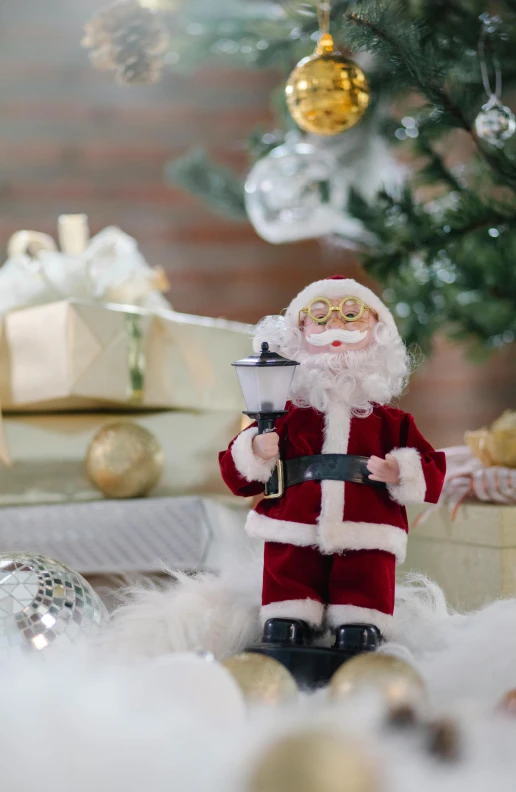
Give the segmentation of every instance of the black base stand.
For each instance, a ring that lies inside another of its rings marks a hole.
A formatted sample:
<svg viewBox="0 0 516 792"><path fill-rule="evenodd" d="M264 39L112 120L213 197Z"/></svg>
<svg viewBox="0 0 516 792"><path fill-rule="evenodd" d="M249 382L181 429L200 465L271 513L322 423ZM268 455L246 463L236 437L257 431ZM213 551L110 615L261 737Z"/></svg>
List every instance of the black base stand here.
<svg viewBox="0 0 516 792"><path fill-rule="evenodd" d="M308 626L304 621L287 619L271 619L266 622L261 643L245 650L266 655L282 663L293 675L301 689L311 689L327 684L334 673L345 662L360 653L376 650L381 642L381 635L375 626L363 624L343 625L335 631L335 644L329 648L308 645L312 635Z"/></svg>

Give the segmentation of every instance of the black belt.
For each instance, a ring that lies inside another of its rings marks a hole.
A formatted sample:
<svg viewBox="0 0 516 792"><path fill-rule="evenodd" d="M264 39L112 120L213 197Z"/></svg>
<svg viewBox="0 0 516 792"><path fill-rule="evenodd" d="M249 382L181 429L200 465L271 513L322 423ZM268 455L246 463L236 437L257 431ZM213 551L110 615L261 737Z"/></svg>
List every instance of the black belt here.
<svg viewBox="0 0 516 792"><path fill-rule="evenodd" d="M385 484L381 482L371 481L367 465L369 457L344 454L319 454L321 455L304 456L286 460L279 460L270 478L265 486L265 498L277 498L282 496L286 488L298 484L310 481L332 480L370 485L385 488Z"/></svg>

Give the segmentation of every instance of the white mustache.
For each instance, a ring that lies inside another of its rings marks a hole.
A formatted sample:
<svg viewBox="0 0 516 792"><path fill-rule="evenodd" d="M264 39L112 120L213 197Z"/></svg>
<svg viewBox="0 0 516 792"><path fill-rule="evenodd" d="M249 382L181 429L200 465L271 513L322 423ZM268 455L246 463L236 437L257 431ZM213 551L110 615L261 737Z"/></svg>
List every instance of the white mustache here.
<svg viewBox="0 0 516 792"><path fill-rule="evenodd" d="M310 344L316 346L324 346L330 344L335 341L339 341L345 343L355 344L358 343L367 337L369 330L359 331L357 330L351 331L340 329L329 329L319 334L306 335L306 341Z"/></svg>

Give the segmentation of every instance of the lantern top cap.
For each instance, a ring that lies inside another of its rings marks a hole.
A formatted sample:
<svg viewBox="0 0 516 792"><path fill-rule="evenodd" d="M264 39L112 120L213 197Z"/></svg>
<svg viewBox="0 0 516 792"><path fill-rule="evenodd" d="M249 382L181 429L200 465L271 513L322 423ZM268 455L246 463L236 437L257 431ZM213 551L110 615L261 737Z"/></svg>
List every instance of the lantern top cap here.
<svg viewBox="0 0 516 792"><path fill-rule="evenodd" d="M268 342L262 342L260 352L252 354L245 358L232 363L233 366L269 367L292 366L296 366L300 364L296 361L292 360L270 351Z"/></svg>

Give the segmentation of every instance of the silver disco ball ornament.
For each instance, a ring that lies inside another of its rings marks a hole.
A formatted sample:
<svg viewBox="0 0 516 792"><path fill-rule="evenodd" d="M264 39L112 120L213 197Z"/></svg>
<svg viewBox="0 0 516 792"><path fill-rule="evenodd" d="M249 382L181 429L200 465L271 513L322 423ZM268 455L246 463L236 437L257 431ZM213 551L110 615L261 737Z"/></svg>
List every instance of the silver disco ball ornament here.
<svg viewBox="0 0 516 792"><path fill-rule="evenodd" d="M0 553L0 661L24 652L43 651L55 644L64 645L73 643L80 637L100 627L107 619L107 611L99 596L83 577L65 565L45 556L23 552Z"/></svg>
<svg viewBox="0 0 516 792"><path fill-rule="evenodd" d="M515 116L509 107L505 106L495 95L492 95L489 100L482 108L475 120L475 127L477 135L482 139L499 148L503 148L505 141L514 135L516 128L516 120Z"/></svg>

